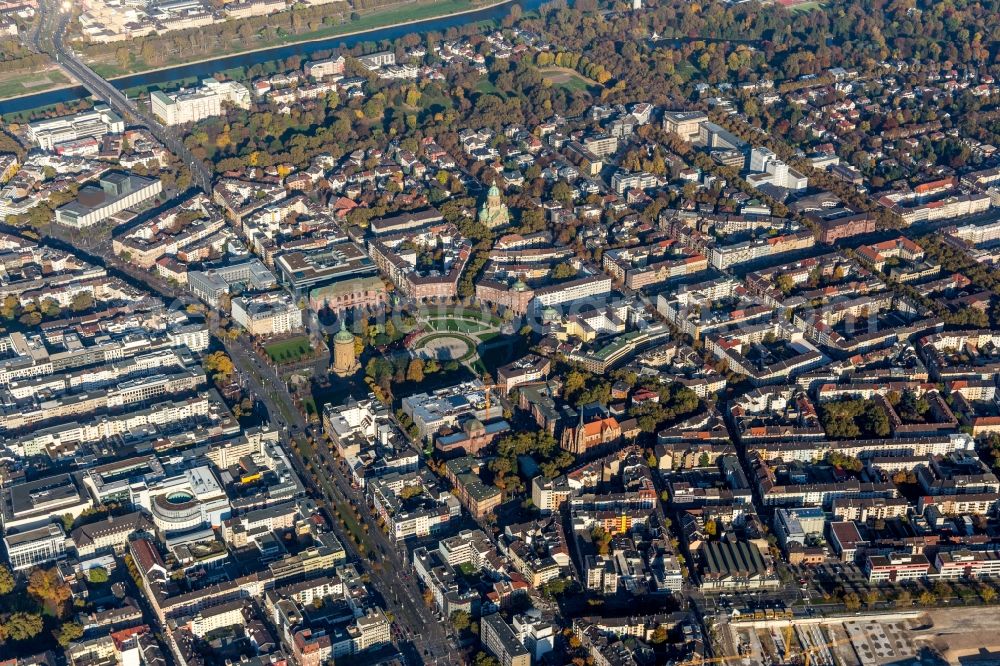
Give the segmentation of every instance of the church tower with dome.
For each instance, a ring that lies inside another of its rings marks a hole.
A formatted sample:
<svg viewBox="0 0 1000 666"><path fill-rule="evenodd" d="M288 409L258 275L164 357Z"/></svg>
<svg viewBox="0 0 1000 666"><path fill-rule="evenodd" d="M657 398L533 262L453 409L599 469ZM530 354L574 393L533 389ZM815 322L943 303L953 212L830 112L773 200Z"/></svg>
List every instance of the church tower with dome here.
<svg viewBox="0 0 1000 666"><path fill-rule="evenodd" d="M500 191L494 182L489 189L486 200L481 206L479 211L478 218L479 222L491 229L504 226L510 223L510 217L508 209L506 205L502 200Z"/></svg>

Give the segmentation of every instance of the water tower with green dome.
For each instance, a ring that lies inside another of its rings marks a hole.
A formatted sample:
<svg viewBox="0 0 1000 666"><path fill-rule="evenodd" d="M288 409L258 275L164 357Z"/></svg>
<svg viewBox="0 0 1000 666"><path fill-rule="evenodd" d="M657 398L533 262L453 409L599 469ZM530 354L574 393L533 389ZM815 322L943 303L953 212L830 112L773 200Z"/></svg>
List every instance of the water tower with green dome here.
<svg viewBox="0 0 1000 666"><path fill-rule="evenodd" d="M359 369L359 364L356 357L355 346L355 337L351 332L346 329L345 321L341 319L341 330L333 336L333 372L337 375L343 377L353 374Z"/></svg>

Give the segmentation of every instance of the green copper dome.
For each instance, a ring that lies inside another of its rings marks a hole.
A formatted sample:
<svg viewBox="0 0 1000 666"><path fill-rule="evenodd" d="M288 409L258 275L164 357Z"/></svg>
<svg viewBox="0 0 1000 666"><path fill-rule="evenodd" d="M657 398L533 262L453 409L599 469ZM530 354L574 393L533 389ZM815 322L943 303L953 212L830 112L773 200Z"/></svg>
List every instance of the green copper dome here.
<svg viewBox="0 0 1000 666"><path fill-rule="evenodd" d="M500 192L494 181L488 191L488 197L500 197Z"/></svg>
<svg viewBox="0 0 1000 666"><path fill-rule="evenodd" d="M334 341L337 343L348 343L346 342L354 343L354 335L346 330L346 324L342 319L341 324L341 329L334 337Z"/></svg>

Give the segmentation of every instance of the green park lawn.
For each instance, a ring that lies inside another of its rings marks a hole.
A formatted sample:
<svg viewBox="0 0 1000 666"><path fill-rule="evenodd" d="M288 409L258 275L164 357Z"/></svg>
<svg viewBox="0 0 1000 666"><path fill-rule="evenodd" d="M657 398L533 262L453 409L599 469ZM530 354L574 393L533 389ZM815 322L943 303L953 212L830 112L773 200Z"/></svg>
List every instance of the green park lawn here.
<svg viewBox="0 0 1000 666"><path fill-rule="evenodd" d="M561 67L545 67L540 70L544 79L555 87L561 87L569 91L588 91L595 87L601 87L598 83L570 69Z"/></svg>
<svg viewBox="0 0 1000 666"><path fill-rule="evenodd" d="M273 362L282 363L294 362L309 355L312 351L308 338L304 336L298 336L289 339L265 345L263 346L265 351Z"/></svg>
<svg viewBox="0 0 1000 666"><path fill-rule="evenodd" d="M51 70L43 72L13 73L0 76L0 98L7 98L42 92L58 87L67 85L71 82L60 70Z"/></svg>

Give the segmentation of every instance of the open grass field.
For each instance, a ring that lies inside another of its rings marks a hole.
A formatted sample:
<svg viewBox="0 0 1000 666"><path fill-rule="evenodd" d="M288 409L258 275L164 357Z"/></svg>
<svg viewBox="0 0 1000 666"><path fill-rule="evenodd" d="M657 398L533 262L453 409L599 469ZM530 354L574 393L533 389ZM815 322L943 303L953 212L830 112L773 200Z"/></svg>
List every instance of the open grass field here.
<svg viewBox="0 0 1000 666"><path fill-rule="evenodd" d="M430 305L422 309L417 315L419 320L425 322L454 318L481 322L498 328L501 324L501 319L486 309L458 306Z"/></svg>
<svg viewBox="0 0 1000 666"><path fill-rule="evenodd" d="M593 88L598 88L601 86L596 82L586 77L571 69L560 67L545 67L540 70L544 79L555 87L561 87L570 91L589 91Z"/></svg>
<svg viewBox="0 0 1000 666"><path fill-rule="evenodd" d="M684 80L690 80L698 71L694 65L686 60L684 60L676 65L675 70L678 75Z"/></svg>
<svg viewBox="0 0 1000 666"><path fill-rule="evenodd" d="M311 395L306 397L301 401L308 417L316 415L318 416L318 411L317 404L314 398Z"/></svg>
<svg viewBox="0 0 1000 666"><path fill-rule="evenodd" d="M58 87L70 84L70 80L60 71L55 68L49 71L12 73L0 76L0 99L41 92Z"/></svg>
<svg viewBox="0 0 1000 666"><path fill-rule="evenodd" d="M450 109L454 106L452 98L440 95L433 95L426 92L422 96L419 103L421 108L434 112Z"/></svg>
<svg viewBox="0 0 1000 666"><path fill-rule="evenodd" d="M500 326L500 319L487 311L482 309L457 307L447 311L449 315L465 319L469 319L481 321L488 321L492 326Z"/></svg>
<svg viewBox="0 0 1000 666"><path fill-rule="evenodd" d="M461 320L447 319L429 320L430 327L437 331L453 331L467 333L476 333L489 330L488 326L479 323Z"/></svg>
<svg viewBox="0 0 1000 666"><path fill-rule="evenodd" d="M496 93L497 91L496 87L490 82L488 78L482 78L475 86L475 91L486 94L492 93Z"/></svg>
<svg viewBox="0 0 1000 666"><path fill-rule="evenodd" d="M793 13L798 14L809 12L823 8L823 4L821 2L811 1L792 6L788 9Z"/></svg>
<svg viewBox="0 0 1000 666"><path fill-rule="evenodd" d="M310 354L312 350L308 338L304 336L295 337L266 345L264 345L264 349L273 362L279 363L294 362Z"/></svg>

